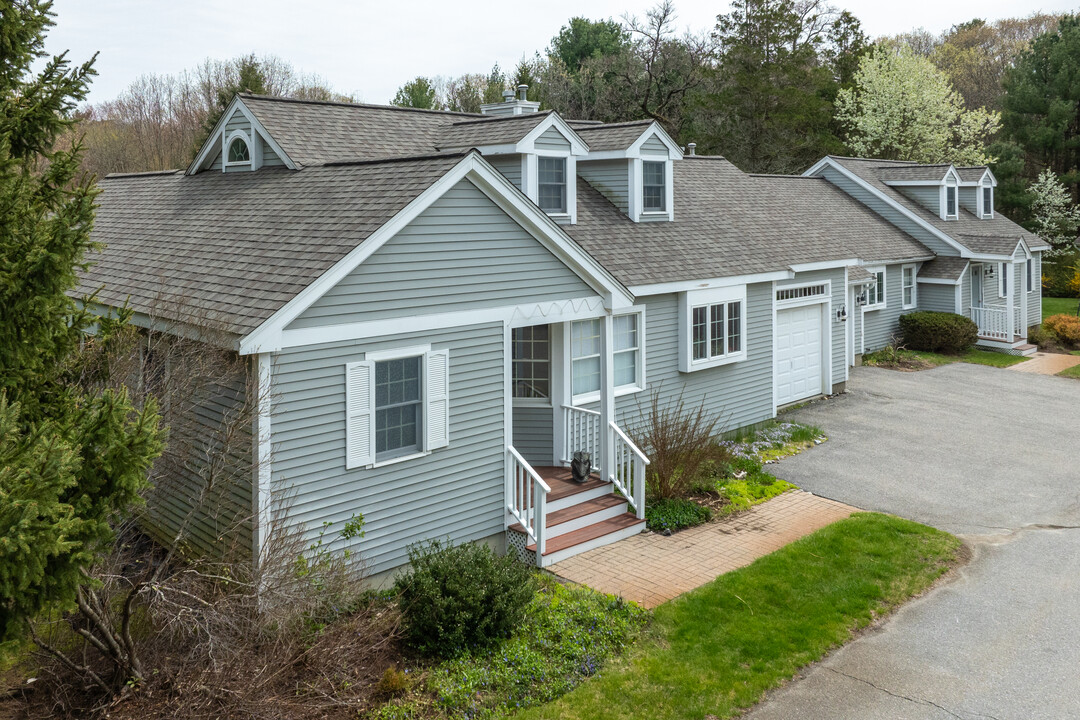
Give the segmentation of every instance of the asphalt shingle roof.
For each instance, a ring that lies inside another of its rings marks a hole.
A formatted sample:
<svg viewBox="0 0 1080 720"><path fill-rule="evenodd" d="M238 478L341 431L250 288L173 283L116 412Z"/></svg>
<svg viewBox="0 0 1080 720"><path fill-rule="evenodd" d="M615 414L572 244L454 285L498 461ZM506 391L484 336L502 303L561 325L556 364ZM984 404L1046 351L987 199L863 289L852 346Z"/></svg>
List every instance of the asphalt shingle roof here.
<svg viewBox="0 0 1080 720"><path fill-rule="evenodd" d="M434 141L437 148L466 148L490 145L516 143L522 139L550 115L549 111L511 116L490 118L478 120L459 121L441 130Z"/></svg>
<svg viewBox="0 0 1080 720"><path fill-rule="evenodd" d="M965 258L940 256L924 264L919 269L918 277L924 279L943 279L955 281L959 279L970 262Z"/></svg>
<svg viewBox="0 0 1080 720"><path fill-rule="evenodd" d="M1017 243L1022 237L1031 249L1050 249L1045 242L999 213L995 213L993 218L983 219L977 217L961 206L958 210L958 219L943 221L938 214L931 211L884 182L885 175L909 164L882 160L838 157L832 156L833 160L918 217L976 253L1011 254ZM1005 249L1011 242L1012 248Z"/></svg>
<svg viewBox="0 0 1080 720"><path fill-rule="evenodd" d="M849 283L865 283L867 282L876 281L876 276L861 266L848 266L847 269Z"/></svg>
<svg viewBox="0 0 1080 720"><path fill-rule="evenodd" d="M315 166L298 173L284 168L266 168L254 173L205 172L190 176L177 172L159 174L115 176L104 179L92 239L105 244L105 250L88 255L92 267L81 275L78 294L98 293L98 300L109 307L129 303L136 311L172 320L211 325L241 336L253 330L463 159L463 154L446 155L376 163Z"/></svg>
<svg viewBox="0 0 1080 720"><path fill-rule="evenodd" d="M563 228L624 284L630 286L720 277L783 270L794 264L853 258L869 261L932 257L929 250L826 181L816 178L747 175L724 159L696 156L674 163L675 201L675 222L634 223L583 179L578 181L578 223Z"/></svg>
<svg viewBox="0 0 1080 720"><path fill-rule="evenodd" d="M886 182L893 181L916 181L941 182L950 166L946 164L938 165L899 165L886 167L881 170L881 179Z"/></svg>
<svg viewBox="0 0 1080 720"><path fill-rule="evenodd" d="M981 180L988 168L985 166L968 166L966 167L957 167L956 169L962 181L967 182L977 182Z"/></svg>
<svg viewBox="0 0 1080 720"><path fill-rule="evenodd" d="M572 127L588 145L591 151L624 150L630 147L653 122L646 120L624 123L598 125L570 123Z"/></svg>

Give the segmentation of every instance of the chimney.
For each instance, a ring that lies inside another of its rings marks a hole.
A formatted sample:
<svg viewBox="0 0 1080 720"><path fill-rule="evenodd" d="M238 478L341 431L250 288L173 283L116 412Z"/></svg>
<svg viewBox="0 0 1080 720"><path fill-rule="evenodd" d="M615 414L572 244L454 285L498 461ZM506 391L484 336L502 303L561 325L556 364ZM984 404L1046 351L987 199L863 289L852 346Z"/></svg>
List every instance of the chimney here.
<svg viewBox="0 0 1080 720"><path fill-rule="evenodd" d="M529 86L525 84L517 85L516 92L510 89L502 91L502 102L485 104L481 105L481 112L486 115L497 116L508 116L539 112L540 102L531 101L527 100L527 91Z"/></svg>
<svg viewBox="0 0 1080 720"><path fill-rule="evenodd" d="M688 142L687 146L690 156L694 156L696 149L696 143L692 142Z"/></svg>
<svg viewBox="0 0 1080 720"><path fill-rule="evenodd" d="M514 92L511 90L504 90L502 94L503 100L505 102L514 102Z"/></svg>
<svg viewBox="0 0 1080 720"><path fill-rule="evenodd" d="M529 86L526 84L521 84L517 86L518 96L519 101L527 101L527 91Z"/></svg>

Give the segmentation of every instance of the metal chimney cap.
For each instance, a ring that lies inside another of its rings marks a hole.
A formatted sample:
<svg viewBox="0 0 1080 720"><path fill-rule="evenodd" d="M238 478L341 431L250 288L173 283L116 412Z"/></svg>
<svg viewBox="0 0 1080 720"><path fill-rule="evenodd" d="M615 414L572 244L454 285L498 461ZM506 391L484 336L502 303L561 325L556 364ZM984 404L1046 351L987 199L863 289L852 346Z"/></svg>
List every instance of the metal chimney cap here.
<svg viewBox="0 0 1080 720"><path fill-rule="evenodd" d="M689 151L689 155L694 156L695 154L696 147L696 143L692 142L687 143L687 147Z"/></svg>
<svg viewBox="0 0 1080 720"><path fill-rule="evenodd" d="M518 94L518 99L522 101L527 101L527 91L529 87L527 84L520 84L517 86Z"/></svg>
<svg viewBox="0 0 1080 720"><path fill-rule="evenodd" d="M513 102L515 95L514 91L510 90L504 90L502 94L503 100L505 102Z"/></svg>

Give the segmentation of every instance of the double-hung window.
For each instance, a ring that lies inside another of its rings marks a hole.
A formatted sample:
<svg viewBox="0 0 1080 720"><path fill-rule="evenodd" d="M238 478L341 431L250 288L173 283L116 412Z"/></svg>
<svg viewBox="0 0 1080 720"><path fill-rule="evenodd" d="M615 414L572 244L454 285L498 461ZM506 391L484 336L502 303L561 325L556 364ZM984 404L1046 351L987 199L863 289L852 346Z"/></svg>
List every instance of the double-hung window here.
<svg viewBox="0 0 1080 720"><path fill-rule="evenodd" d="M572 394L576 397L598 393L601 388L601 375L603 322L600 318L591 320L575 321L570 324L570 342ZM613 384L616 389L636 388L642 385L642 317L638 312L613 316Z"/></svg>
<svg viewBox="0 0 1080 720"><path fill-rule="evenodd" d="M946 204L946 218L954 218L958 216L957 207L957 187L954 185L948 185L945 190Z"/></svg>
<svg viewBox="0 0 1080 720"><path fill-rule="evenodd" d="M869 272L875 277L875 283L869 286L867 292L867 301L864 306L864 310L873 310L882 308L886 306L886 274L884 269L870 269Z"/></svg>
<svg viewBox="0 0 1080 720"><path fill-rule="evenodd" d="M1029 293L1033 291L1034 283L1034 259L1030 259L1025 262L1026 268L1026 291Z"/></svg>
<svg viewBox="0 0 1080 720"><path fill-rule="evenodd" d="M370 352L365 360L345 365L346 435L346 467L350 469L369 466L422 454L447 445L449 440L449 351L424 348L408 348L400 352Z"/></svg>
<svg viewBox="0 0 1080 720"><path fill-rule="evenodd" d="M1011 267L1011 263L999 263L998 267L999 279L999 296L1003 298L1008 296L1009 278L1009 270Z"/></svg>
<svg viewBox="0 0 1080 720"><path fill-rule="evenodd" d="M512 372L513 398L520 399L546 400L550 398L551 372L551 354L550 329L548 325L538 325L512 329Z"/></svg>
<svg viewBox="0 0 1080 720"><path fill-rule="evenodd" d="M547 157L541 156L537 158L538 188L538 204L543 211L552 214L565 214L567 210L567 159L562 157Z"/></svg>
<svg viewBox="0 0 1080 720"><path fill-rule="evenodd" d="M993 217L993 187L990 185L984 185L982 188L982 214L984 218L989 218Z"/></svg>
<svg viewBox="0 0 1080 720"><path fill-rule="evenodd" d="M902 268L902 305L903 309L910 309L915 307L917 302L916 293L916 265L904 265Z"/></svg>
<svg viewBox="0 0 1080 720"><path fill-rule="evenodd" d="M643 196L642 207L645 212L663 212L667 211L666 202L666 162L644 161L642 165L642 192Z"/></svg>
<svg viewBox="0 0 1080 720"><path fill-rule="evenodd" d="M736 300L692 307L692 360L697 361L717 359L740 353L743 349L742 324L743 304L741 300Z"/></svg>

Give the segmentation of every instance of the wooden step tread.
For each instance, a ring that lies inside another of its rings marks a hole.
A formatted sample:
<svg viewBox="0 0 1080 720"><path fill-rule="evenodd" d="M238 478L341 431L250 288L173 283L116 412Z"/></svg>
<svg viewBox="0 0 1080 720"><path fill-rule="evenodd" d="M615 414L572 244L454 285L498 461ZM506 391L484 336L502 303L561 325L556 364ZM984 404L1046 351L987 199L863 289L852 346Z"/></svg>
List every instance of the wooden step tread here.
<svg viewBox="0 0 1080 720"><path fill-rule="evenodd" d="M603 510L625 503L626 499L612 494L596 498L556 511L546 514L546 527L548 528ZM520 523L516 523L507 528L517 532L524 533L525 529Z"/></svg>
<svg viewBox="0 0 1080 720"><path fill-rule="evenodd" d="M547 539L544 555L548 555L639 524L644 526L645 520L637 518L634 514L627 512L622 515L596 523L560 536ZM527 545L527 550L535 552L536 548L535 543Z"/></svg>
<svg viewBox="0 0 1080 720"><path fill-rule="evenodd" d="M547 501L549 502L565 498L604 486L609 484L602 481L599 476L594 474L584 483L567 482L556 484L549 482L551 489L547 496Z"/></svg>

